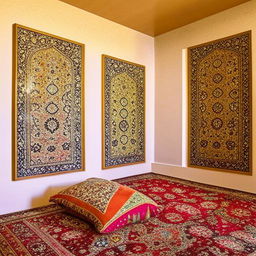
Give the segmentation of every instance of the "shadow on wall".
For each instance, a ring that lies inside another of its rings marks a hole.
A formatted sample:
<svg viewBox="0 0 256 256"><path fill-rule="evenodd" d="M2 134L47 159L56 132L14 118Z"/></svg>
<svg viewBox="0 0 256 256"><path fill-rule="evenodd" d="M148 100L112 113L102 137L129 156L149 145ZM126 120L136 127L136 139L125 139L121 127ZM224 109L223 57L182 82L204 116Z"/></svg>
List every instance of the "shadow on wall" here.
<svg viewBox="0 0 256 256"><path fill-rule="evenodd" d="M46 205L50 204L49 200L51 196L63 190L72 185L74 185L74 183L70 184L68 184L60 186L55 186L53 187L51 186L46 189L44 193L39 195L32 198L31 203L31 208L40 207L44 205Z"/></svg>

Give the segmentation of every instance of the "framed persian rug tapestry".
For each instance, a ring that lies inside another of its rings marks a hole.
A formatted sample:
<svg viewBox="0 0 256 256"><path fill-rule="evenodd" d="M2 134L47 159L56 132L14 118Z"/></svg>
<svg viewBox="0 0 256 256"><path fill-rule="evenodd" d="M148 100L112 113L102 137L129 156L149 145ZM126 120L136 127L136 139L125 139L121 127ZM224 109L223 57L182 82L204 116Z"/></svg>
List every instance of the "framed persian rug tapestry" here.
<svg viewBox="0 0 256 256"><path fill-rule="evenodd" d="M188 78L189 86L188 90L189 98L188 100L189 104L189 132L188 137L189 141L188 166L227 171L245 174L251 174L252 150L252 116L251 53L251 30L225 38L192 47L188 49Z"/></svg>
<svg viewBox="0 0 256 256"><path fill-rule="evenodd" d="M13 94L14 98L13 103L13 129L14 133L13 138L13 179L16 180L62 173L80 171L84 170L84 97L84 45L79 43L19 25L14 24L14 49L13 54L14 58L13 79L14 89Z"/></svg>
<svg viewBox="0 0 256 256"><path fill-rule="evenodd" d="M133 63L102 54L102 128L102 142L102 168L104 169L145 162L145 67L141 65Z"/></svg>

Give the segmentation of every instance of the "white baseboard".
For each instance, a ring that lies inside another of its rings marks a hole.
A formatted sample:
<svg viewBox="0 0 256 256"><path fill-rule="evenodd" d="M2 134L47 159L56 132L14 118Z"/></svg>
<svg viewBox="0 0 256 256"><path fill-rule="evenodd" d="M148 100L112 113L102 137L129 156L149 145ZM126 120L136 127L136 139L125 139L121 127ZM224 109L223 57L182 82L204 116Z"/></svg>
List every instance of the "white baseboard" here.
<svg viewBox="0 0 256 256"><path fill-rule="evenodd" d="M152 163L152 172L165 175L183 179L202 183L212 185L243 191L256 194L256 176L251 176L233 173L216 171L204 169L185 167L162 163Z"/></svg>

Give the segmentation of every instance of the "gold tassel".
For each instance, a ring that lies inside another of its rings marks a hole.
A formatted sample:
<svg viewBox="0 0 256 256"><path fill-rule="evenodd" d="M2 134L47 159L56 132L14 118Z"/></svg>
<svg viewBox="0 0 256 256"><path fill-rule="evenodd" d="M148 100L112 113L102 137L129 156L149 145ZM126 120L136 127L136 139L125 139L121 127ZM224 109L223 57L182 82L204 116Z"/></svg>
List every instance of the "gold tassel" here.
<svg viewBox="0 0 256 256"><path fill-rule="evenodd" d="M150 210L148 205L146 214L145 219L149 219L150 217Z"/></svg>
<svg viewBox="0 0 256 256"><path fill-rule="evenodd" d="M129 224L132 223L131 217L132 216L128 215L128 219L127 223Z"/></svg>
<svg viewBox="0 0 256 256"><path fill-rule="evenodd" d="M141 217L140 219L140 213L138 213L137 220L137 222L140 222Z"/></svg>
<svg viewBox="0 0 256 256"><path fill-rule="evenodd" d="M131 222L136 223L137 222L137 218L135 217L137 217L135 213L133 216L133 221Z"/></svg>

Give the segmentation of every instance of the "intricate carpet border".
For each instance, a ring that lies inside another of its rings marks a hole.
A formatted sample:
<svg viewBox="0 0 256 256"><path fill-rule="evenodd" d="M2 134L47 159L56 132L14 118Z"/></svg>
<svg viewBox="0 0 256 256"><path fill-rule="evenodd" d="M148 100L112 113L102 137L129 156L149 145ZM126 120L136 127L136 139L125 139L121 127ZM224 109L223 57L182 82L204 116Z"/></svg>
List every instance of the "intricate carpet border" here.
<svg viewBox="0 0 256 256"><path fill-rule="evenodd" d="M33 208L21 211L0 215L0 224L1 224L13 221L18 219L22 219L29 218L33 216L39 216L42 214L44 214L54 212L61 212L65 211L64 209L59 206L55 204L51 204L45 206Z"/></svg>

